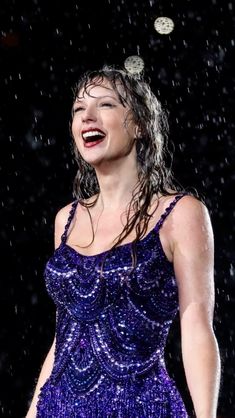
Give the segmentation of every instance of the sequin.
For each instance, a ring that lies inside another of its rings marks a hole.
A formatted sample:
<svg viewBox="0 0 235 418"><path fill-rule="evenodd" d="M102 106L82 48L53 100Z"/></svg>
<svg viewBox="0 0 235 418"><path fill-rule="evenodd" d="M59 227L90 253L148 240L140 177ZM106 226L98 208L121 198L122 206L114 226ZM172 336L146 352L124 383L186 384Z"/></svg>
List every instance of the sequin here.
<svg viewBox="0 0 235 418"><path fill-rule="evenodd" d="M37 406L37 417L82 418L151 418L155 417L176 418L186 418L187 414L184 404L174 382L167 373L164 360L164 349L170 326L178 310L178 295L173 266L167 259L163 251L159 235L159 231L164 221L182 195L178 195L173 200L156 225L137 245L137 267L132 270L131 244L124 244L111 251L92 256L82 255L66 244L67 232L77 206L77 200L73 203L68 221L59 247L46 265L45 274L46 287L57 308L55 361L51 375L41 389ZM104 257L107 255L102 276L100 272L100 266Z"/></svg>

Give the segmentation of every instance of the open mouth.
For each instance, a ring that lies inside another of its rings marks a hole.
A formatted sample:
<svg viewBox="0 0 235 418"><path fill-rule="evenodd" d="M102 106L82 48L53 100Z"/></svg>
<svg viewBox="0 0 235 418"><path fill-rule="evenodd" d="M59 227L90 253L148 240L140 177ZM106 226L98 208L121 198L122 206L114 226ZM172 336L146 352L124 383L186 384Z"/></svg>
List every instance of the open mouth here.
<svg viewBox="0 0 235 418"><path fill-rule="evenodd" d="M82 137L86 145L92 144L94 145L97 143L99 143L104 139L105 135L101 130L90 130L82 133Z"/></svg>

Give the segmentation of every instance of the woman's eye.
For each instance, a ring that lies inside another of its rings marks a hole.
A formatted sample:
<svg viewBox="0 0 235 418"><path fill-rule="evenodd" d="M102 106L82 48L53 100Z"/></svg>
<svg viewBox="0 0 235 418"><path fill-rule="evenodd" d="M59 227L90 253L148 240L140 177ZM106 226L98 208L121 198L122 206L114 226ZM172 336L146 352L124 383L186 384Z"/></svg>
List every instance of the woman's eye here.
<svg viewBox="0 0 235 418"><path fill-rule="evenodd" d="M74 108L73 112L76 113L81 111L84 110L84 107L79 106L75 108Z"/></svg>
<svg viewBox="0 0 235 418"><path fill-rule="evenodd" d="M101 102L101 107L114 107L114 104L109 102L103 102L102 104Z"/></svg>

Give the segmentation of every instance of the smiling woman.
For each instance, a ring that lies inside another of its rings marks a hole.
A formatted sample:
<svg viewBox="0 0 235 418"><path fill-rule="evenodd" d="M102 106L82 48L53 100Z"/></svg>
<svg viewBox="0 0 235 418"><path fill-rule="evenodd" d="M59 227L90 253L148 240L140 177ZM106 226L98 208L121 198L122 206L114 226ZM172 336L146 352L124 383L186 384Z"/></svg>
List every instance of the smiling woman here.
<svg viewBox="0 0 235 418"><path fill-rule="evenodd" d="M55 222L55 251L46 266L45 275L47 289L57 308L56 332L55 339L43 366L27 417L140 418L187 418L186 408L173 380L169 377L164 360L164 351L170 326L178 310L180 314L182 349L185 372L197 418L215 418L218 398L220 363L217 345L212 326L214 303L213 264L213 234L207 209L200 201L175 185L165 161L166 154L167 122L158 100L144 81L121 70L106 67L99 71L85 74L75 88L71 122L71 130L78 169L74 184L75 200L58 212Z"/></svg>
<svg viewBox="0 0 235 418"><path fill-rule="evenodd" d="M130 118L130 111L129 107L123 105L120 101L117 94L113 89L111 85L107 80L103 80L102 84L89 86L86 90L82 89L76 98L73 108L72 133L75 141L76 147L82 158L94 167L109 161L114 161L126 156L134 147L136 126ZM86 153L86 148L93 149L93 153Z"/></svg>

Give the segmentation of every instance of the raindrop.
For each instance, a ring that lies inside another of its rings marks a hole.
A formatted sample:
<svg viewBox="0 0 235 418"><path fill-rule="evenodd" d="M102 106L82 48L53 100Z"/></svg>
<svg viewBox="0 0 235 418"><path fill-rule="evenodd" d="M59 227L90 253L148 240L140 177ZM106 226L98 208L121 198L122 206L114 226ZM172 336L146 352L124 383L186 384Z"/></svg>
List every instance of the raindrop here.
<svg viewBox="0 0 235 418"><path fill-rule="evenodd" d="M231 263L230 266L230 276L234 276L234 267Z"/></svg>
<svg viewBox="0 0 235 418"><path fill-rule="evenodd" d="M31 302L33 306L34 305L38 303L38 298L36 294L33 294L31 298Z"/></svg>

